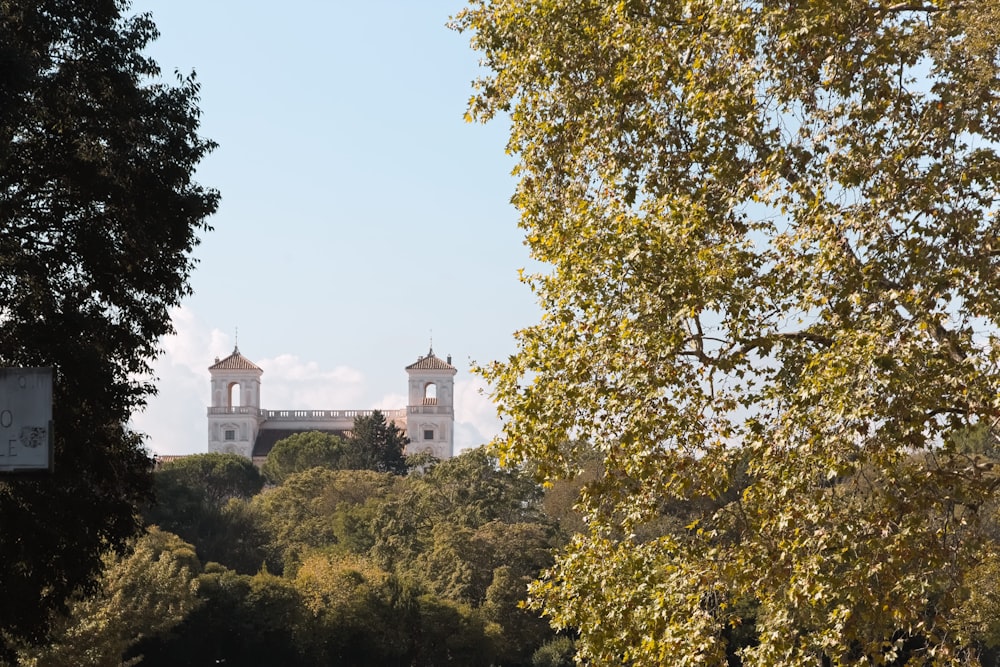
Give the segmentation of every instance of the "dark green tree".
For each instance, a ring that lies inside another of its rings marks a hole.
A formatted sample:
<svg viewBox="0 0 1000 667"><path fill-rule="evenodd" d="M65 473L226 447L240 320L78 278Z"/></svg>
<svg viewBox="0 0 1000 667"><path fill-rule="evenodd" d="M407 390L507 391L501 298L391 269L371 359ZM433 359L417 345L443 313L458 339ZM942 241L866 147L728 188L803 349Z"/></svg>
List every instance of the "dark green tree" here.
<svg viewBox="0 0 1000 667"><path fill-rule="evenodd" d="M208 453L188 456L168 462L162 465L155 475L157 495L173 493L179 486L189 490L202 502L215 507L220 507L232 498L248 499L261 490L264 481L260 473L250 460L237 454Z"/></svg>
<svg viewBox="0 0 1000 667"><path fill-rule="evenodd" d="M431 666L452 664L473 667L502 664L497 662L496 647L500 627L486 621L481 613L463 604L429 595L420 596L418 603L419 622L414 639L414 664Z"/></svg>
<svg viewBox="0 0 1000 667"><path fill-rule="evenodd" d="M494 664L526 664L534 651L554 636L538 613L520 608L527 595L527 584L551 563L551 549L561 543L557 524L543 513L541 488L529 477L514 469L504 469L482 447L438 463L430 472L405 476L395 495L387 499L372 516L372 558L383 568L404 574L433 596L475 610L483 622L491 624L493 658Z"/></svg>
<svg viewBox="0 0 1000 667"><path fill-rule="evenodd" d="M165 464L154 474L156 502L145 510L145 521L175 533L194 544L202 560L219 562L242 573L251 574L258 572L265 561L265 548L268 538L263 522L247 501L262 489L264 479L251 461L236 454L209 453L189 456Z"/></svg>
<svg viewBox="0 0 1000 667"><path fill-rule="evenodd" d="M405 474L408 468L403 452L409 440L393 422L387 422L383 413L377 410L370 415L356 417L349 440L343 467L357 469L367 469L379 472L390 472L396 474Z"/></svg>
<svg viewBox="0 0 1000 667"><path fill-rule="evenodd" d="M465 452L434 467L424 478L429 492L424 495L424 500L433 506L432 512L446 514L457 523L471 527L477 527L495 520L507 523L532 522L545 522L542 506L542 488L529 476L514 468L502 468L495 457L491 456L483 446Z"/></svg>
<svg viewBox="0 0 1000 667"><path fill-rule="evenodd" d="M533 654L531 663L533 667L572 667L575 663L573 657L575 653L574 643L571 638L565 636L561 636L552 640L541 647Z"/></svg>
<svg viewBox="0 0 1000 667"><path fill-rule="evenodd" d="M185 665L210 667L217 665L282 665L294 667L318 664L304 657L311 649L314 636L299 594L289 581L262 572L253 576L241 575L217 565L210 565L198 579L198 593L202 603L170 635L153 637L140 642L130 651L133 657L142 656L141 664L150 667Z"/></svg>
<svg viewBox="0 0 1000 667"><path fill-rule="evenodd" d="M190 292L191 253L219 197L191 180L196 165L214 146L199 136L198 84L191 75L171 84L160 82L158 65L141 52L158 33L149 15L127 17L125 0L11 0L0 3L0 366L54 367L55 473L43 479L0 481L0 582L0 626L11 635L41 637L48 613L82 585L92 583L108 546L119 547L140 528L136 506L149 495L151 465L140 435L127 428L130 417L155 390L150 380L150 363L159 351L157 340L172 330L169 310Z"/></svg>
<svg viewBox="0 0 1000 667"><path fill-rule="evenodd" d="M344 441L338 436L318 431L312 431L294 434L277 442L268 454L261 471L268 482L279 485L290 475L316 467L332 469L341 469L346 447Z"/></svg>

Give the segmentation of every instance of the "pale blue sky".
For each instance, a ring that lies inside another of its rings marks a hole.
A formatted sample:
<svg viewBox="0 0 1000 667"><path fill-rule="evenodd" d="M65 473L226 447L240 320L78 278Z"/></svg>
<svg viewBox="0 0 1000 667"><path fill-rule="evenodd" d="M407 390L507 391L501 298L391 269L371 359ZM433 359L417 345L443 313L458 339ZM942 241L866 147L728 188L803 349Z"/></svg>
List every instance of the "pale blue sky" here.
<svg viewBox="0 0 1000 667"><path fill-rule="evenodd" d="M195 256L201 261L191 281L195 293L174 318L180 335L164 342L169 352L159 364L160 394L134 424L150 435L150 449L161 454L205 451L208 365L231 350L237 325L241 351L264 368L262 402L269 409L402 407L406 378L403 368L426 352L432 328L437 355L452 354L459 369L458 446L473 446L492 434L491 407L476 399L467 363L505 357L513 351L512 332L538 318L533 296L517 279L517 270L529 261L511 204L513 159L503 153L508 128L503 120L483 126L462 121L478 59L465 37L445 28L449 16L461 8L460 1L364 2L221 2L209 0L135 0L134 11L151 11L162 35L149 51L167 75L195 70L202 87L202 133L220 146L200 167L198 181L221 191L223 203Z"/></svg>

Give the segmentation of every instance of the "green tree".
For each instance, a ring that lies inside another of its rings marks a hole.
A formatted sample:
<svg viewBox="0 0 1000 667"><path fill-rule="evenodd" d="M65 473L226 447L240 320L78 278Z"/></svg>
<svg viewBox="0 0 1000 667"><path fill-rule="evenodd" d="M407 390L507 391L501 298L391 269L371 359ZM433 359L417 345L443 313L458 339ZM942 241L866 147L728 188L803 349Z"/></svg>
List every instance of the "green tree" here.
<svg viewBox="0 0 1000 667"><path fill-rule="evenodd" d="M156 502L145 509L145 521L175 533L194 544L200 557L205 561L216 561L245 574L255 574L264 564L268 535L264 527L264 518L256 513L247 501L263 487L263 479L254 464L244 457L234 454L210 453L189 456L166 463L154 474Z"/></svg>
<svg viewBox="0 0 1000 667"><path fill-rule="evenodd" d="M140 665L151 667L234 665L285 665L292 667L322 664L312 661L308 656L314 642L321 641L308 619L301 597L291 582L264 572L252 576L242 575L210 563L198 580L199 607L168 635L148 638L136 645L131 654L143 656Z"/></svg>
<svg viewBox="0 0 1000 667"><path fill-rule="evenodd" d="M263 486L264 480L256 467L248 458L235 454L213 453L186 456L163 464L155 474L157 494L166 496L172 502L171 494L182 488L191 492L199 501L214 507L220 507L233 498L248 499L260 491Z"/></svg>
<svg viewBox="0 0 1000 667"><path fill-rule="evenodd" d="M341 461L345 453L345 443L340 437L318 431L311 431L292 435L277 442L268 454L260 472L271 484L281 484L288 476L315 467L334 469L342 468Z"/></svg>
<svg viewBox="0 0 1000 667"><path fill-rule="evenodd" d="M473 607L427 594L417 595L418 589L378 567L368 559L356 556L332 557L328 554L315 554L306 560L296 575L295 584L317 623L317 633L324 643L322 653L316 656L317 664L384 665L390 664L427 666L451 664L472 666L497 664L495 649L500 628L484 619L482 614Z"/></svg>
<svg viewBox="0 0 1000 667"><path fill-rule="evenodd" d="M480 608L485 618L501 629L496 644L500 663L508 665L525 665L530 663L534 654L555 638L554 634L546 620L537 611L524 607L529 583L539 573L540 567L525 574L511 567L500 565L493 570L491 583L486 592L486 597Z"/></svg>
<svg viewBox="0 0 1000 667"><path fill-rule="evenodd" d="M572 639L563 635L552 640L537 650L533 656L531 663L533 667L571 667L575 664L573 660L574 650L574 643Z"/></svg>
<svg viewBox="0 0 1000 667"><path fill-rule="evenodd" d="M374 524L380 505L397 494L397 486L405 483L405 478L366 470L330 470L322 468L312 468L286 478L284 484L258 496L251 503L254 512L260 515L270 536L269 563L280 565L287 576L293 576L306 554L318 550L365 555L374 543Z"/></svg>
<svg viewBox="0 0 1000 667"><path fill-rule="evenodd" d="M280 573L280 561L274 559L270 532L267 527L267 519L253 503L242 499L233 498L218 510L211 509L202 514L196 526L192 527L197 552L203 561L219 563L241 574L253 575L264 569Z"/></svg>
<svg viewBox="0 0 1000 667"><path fill-rule="evenodd" d="M975 455L987 456L995 459L1000 452L1000 442L988 423L981 422L972 427L958 430L949 435L956 452Z"/></svg>
<svg viewBox="0 0 1000 667"><path fill-rule="evenodd" d="M424 579L436 594L479 607L486 602L488 590L495 580L497 571L502 568L506 571L505 578L512 580L518 577L534 577L551 563L552 529L544 524L513 524L497 521L487 523L475 529L460 526L440 518L430 527L430 542L409 566L425 573ZM515 608L517 601L523 600L527 590L526 586L514 584L509 592L518 597L510 608Z"/></svg>
<svg viewBox="0 0 1000 667"><path fill-rule="evenodd" d="M500 664L526 664L534 650L554 635L536 611L519 608L527 597L527 584L552 562L551 550L559 541L555 524L541 512L541 490L529 477L514 470L500 468L482 447L435 465L428 473L410 473L392 493L368 515L374 540L368 553L384 568L396 572L440 600L477 616L490 640L490 657ZM478 642L474 623L467 626L471 635L460 640Z"/></svg>
<svg viewBox="0 0 1000 667"><path fill-rule="evenodd" d="M529 477L511 469L504 469L481 447L439 463L428 472L411 474L374 517L372 527L375 540L371 553L383 567L415 563L420 556L434 550L434 544L445 545L452 539L447 533L459 530L474 530L493 521L505 524L549 524L540 506L541 490Z"/></svg>
<svg viewBox="0 0 1000 667"><path fill-rule="evenodd" d="M320 664L378 665L407 663L403 659L410 651L410 634L415 617L415 605L411 597L394 576L381 570L367 559L352 555L335 557L328 554L314 554L304 561L296 574L294 582L303 599L306 608L316 620L323 642Z"/></svg>
<svg viewBox="0 0 1000 667"><path fill-rule="evenodd" d="M107 546L120 547L141 528L135 508L150 490L150 463L140 436L126 426L151 393L150 362L158 352L158 339L172 331L169 310L191 291L188 284L198 232L209 229L204 219L216 210L218 195L192 181L193 170L214 144L199 137L198 85L191 75L172 84L158 81L159 68L141 52L158 33L149 15L127 17L125 0L14 0L0 3L0 242L0 366L54 367L55 473L42 479L0 481L0 578L4 583L0 619L5 634L41 636L49 611L99 572Z"/></svg>
<svg viewBox="0 0 1000 667"><path fill-rule="evenodd" d="M496 625L485 620L482 614L466 605L431 595L421 595L418 600L419 623L415 628L413 664L422 666L457 665L472 667L483 667L505 663L497 661L496 645L501 639L501 629Z"/></svg>
<svg viewBox="0 0 1000 667"><path fill-rule="evenodd" d="M542 489L530 476L514 468L502 468L496 459L483 446L464 452L437 465L421 479L428 512L439 515L447 515L466 526L477 527L495 520L507 523L546 522L541 506Z"/></svg>
<svg viewBox="0 0 1000 667"><path fill-rule="evenodd" d="M342 468L365 469L401 475L407 473L407 465L403 452L409 441L400 429L392 422L387 422L383 413L377 410L370 415L356 417L347 445L347 449Z"/></svg>
<svg viewBox="0 0 1000 667"><path fill-rule="evenodd" d="M547 270L527 278L545 311L540 323L517 333L518 353L482 369L506 418L497 450L505 463L533 462L546 481L575 474L585 442L604 458L600 476L580 493L587 531L575 537L533 593L557 626L579 629L579 654L597 664L721 664L725 659L727 629L741 623L739 605L754 600L757 638L740 653L744 664L958 663L974 657L958 617L984 536L979 508L995 494L996 477L953 451L950 433L979 424L996 425L999 376L1000 258L996 192L1000 183L999 2L876 3L869 0L655 2L640 0L471 0L454 25L470 34L488 69L469 108L475 120L511 113L510 151L518 156L516 202L531 253ZM685 528L645 531L661 519L664 501L727 497L731 503L703 503Z"/></svg>
<svg viewBox="0 0 1000 667"><path fill-rule="evenodd" d="M112 664L120 664L128 649L143 638L162 635L182 621L198 604L196 578L201 568L192 547L174 535L151 528L146 535L137 540L131 553L123 557L110 554L106 556L106 567L95 593L73 599L66 616L56 616L53 623L52 641L43 647L28 647L19 652L19 663L26 666L71 665L101 667Z"/></svg>

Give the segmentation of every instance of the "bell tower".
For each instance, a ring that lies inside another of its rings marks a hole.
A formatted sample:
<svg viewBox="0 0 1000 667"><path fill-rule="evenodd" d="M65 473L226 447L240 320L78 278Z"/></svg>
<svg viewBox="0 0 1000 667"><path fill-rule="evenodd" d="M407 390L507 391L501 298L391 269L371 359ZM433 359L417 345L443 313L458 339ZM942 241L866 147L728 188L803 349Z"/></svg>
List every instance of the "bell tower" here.
<svg viewBox="0 0 1000 667"><path fill-rule="evenodd" d="M215 361L208 369L211 375L211 403L208 409L208 452L237 453L250 459L262 418L260 408L260 387L263 370L241 354L235 346L233 353L224 359Z"/></svg>
<svg viewBox="0 0 1000 667"><path fill-rule="evenodd" d="M442 460L453 457L454 439L454 377L458 370L451 365L451 356L445 361L435 356L432 347L426 356L419 357L416 362L406 367L409 380L407 415L407 431L410 442L407 448L408 454L427 452Z"/></svg>

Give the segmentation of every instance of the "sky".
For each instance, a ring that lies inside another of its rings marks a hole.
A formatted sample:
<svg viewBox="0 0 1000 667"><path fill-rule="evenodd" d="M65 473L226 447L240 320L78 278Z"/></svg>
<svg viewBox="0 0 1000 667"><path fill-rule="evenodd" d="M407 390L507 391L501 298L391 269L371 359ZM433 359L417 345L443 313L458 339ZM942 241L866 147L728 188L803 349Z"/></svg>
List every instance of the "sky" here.
<svg viewBox="0 0 1000 667"><path fill-rule="evenodd" d="M133 427L147 434L149 450L159 455L207 452L208 366L235 348L263 369L261 404L265 409L358 409L406 407L406 367L432 347L441 359L450 354L456 367L456 452L488 441L499 430L496 412L470 364L505 358L515 351L513 332L538 320L538 309L531 291L517 280L517 270L530 262L510 199L514 189L513 159L505 153L508 128L505 118L483 125L463 121L479 59L467 39L444 25L462 6L459 1L418 0L357 2L290 0L279 5L256 1L134 0L133 12L151 12L162 36L147 49L168 78L194 70L201 85L202 134L220 145L199 167L195 180L221 192L221 204L194 255L198 263L189 283L195 292L172 313L176 334L162 340L164 353L154 365L159 393L133 421Z"/></svg>

